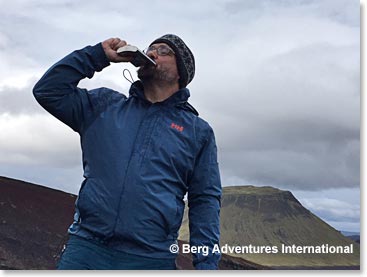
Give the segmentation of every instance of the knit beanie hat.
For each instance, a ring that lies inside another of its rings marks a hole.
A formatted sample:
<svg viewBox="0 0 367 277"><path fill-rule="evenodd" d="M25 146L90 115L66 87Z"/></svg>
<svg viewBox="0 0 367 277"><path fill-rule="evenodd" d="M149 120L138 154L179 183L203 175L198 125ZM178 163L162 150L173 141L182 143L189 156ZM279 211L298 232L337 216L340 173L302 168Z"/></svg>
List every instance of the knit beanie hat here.
<svg viewBox="0 0 367 277"><path fill-rule="evenodd" d="M167 34L153 41L150 45L157 43L165 43L170 46L175 53L178 71L180 77L179 82L179 87L182 88L187 86L192 80L194 76L195 72L195 62L194 57L191 51L184 42L181 38L173 34Z"/></svg>

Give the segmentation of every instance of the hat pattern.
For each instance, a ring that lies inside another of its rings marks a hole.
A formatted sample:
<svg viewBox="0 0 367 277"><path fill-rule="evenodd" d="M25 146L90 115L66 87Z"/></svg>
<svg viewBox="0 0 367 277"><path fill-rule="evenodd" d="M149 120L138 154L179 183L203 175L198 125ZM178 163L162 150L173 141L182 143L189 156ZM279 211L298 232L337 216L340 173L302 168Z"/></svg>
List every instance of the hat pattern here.
<svg viewBox="0 0 367 277"><path fill-rule="evenodd" d="M181 38L176 35L172 34L167 34L153 41L150 45L157 43L165 43L169 45L173 50L175 52L177 65L180 78L179 82L180 88L185 87L191 82L195 74L195 62L194 57L191 51Z"/></svg>

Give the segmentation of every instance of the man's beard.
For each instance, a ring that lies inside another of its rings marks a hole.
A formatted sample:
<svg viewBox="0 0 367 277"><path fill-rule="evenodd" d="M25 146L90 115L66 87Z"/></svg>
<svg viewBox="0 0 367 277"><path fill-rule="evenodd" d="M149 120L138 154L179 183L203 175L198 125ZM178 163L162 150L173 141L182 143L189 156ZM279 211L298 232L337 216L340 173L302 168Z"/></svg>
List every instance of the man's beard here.
<svg viewBox="0 0 367 277"><path fill-rule="evenodd" d="M155 66L151 65L147 65L139 68L137 72L138 73L138 77L143 83L146 82L159 82L172 83L177 82L177 76L176 76L167 69L163 68L159 68Z"/></svg>

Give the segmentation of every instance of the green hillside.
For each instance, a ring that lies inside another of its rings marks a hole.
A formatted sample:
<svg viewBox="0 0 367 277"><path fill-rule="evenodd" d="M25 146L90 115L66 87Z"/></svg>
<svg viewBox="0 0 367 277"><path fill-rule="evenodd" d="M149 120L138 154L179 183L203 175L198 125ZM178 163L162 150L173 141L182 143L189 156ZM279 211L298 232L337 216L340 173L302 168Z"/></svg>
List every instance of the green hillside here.
<svg viewBox="0 0 367 277"><path fill-rule="evenodd" d="M231 255L243 258L263 265L285 267L338 267L359 266L360 262L359 251L359 245L344 236L339 232L303 207L297 199L289 192L270 187L237 186L223 188L221 216L221 245L240 246L274 246L278 249L278 253L268 253L253 254L243 253ZM353 244L353 253L347 254L336 253L320 254L312 253L302 250L303 253L282 253L282 245L305 246L323 246L349 246ZM189 237L187 214L186 210L180 233L180 239L188 241Z"/></svg>

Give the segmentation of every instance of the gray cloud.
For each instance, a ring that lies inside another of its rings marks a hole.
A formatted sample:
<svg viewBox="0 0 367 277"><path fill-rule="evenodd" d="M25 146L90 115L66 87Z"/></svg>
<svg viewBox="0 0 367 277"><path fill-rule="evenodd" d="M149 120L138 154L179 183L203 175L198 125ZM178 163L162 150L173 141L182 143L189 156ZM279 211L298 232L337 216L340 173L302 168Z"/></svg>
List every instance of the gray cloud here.
<svg viewBox="0 0 367 277"><path fill-rule="evenodd" d="M305 206L314 211L322 217L328 218L331 221L336 221L343 222L347 220L351 220L349 222L360 222L360 206L355 204L351 204L346 202L335 199L325 198L315 198L313 199L302 199Z"/></svg>
<svg viewBox="0 0 367 277"><path fill-rule="evenodd" d="M302 15L325 18L326 17L334 21L355 26L359 26L359 19L355 16L359 11L359 5L346 5L346 0L325 0L321 1L317 0L310 0L306 1L302 0L279 0L275 1L269 0L262 0L258 1L254 0L248 0L244 1L238 0L233 1L227 1L224 6L224 10L229 14L236 15L249 15L253 14L257 16L261 16L268 13L290 16L297 16Z"/></svg>
<svg viewBox="0 0 367 277"><path fill-rule="evenodd" d="M16 167L12 164L0 164L1 169L0 176L5 176L11 178L22 180L44 186L49 187L76 194L78 193L81 183L83 179L83 173L81 164L77 166L67 168L63 167L58 167L53 164L42 163L42 164L25 165L19 164Z"/></svg>
<svg viewBox="0 0 367 277"><path fill-rule="evenodd" d="M12 115L23 114L32 114L43 113L39 105L36 101L33 96L32 89L35 82L31 82L25 86L21 88L11 87L7 87L7 86L0 88L0 114L4 114L7 113Z"/></svg>
<svg viewBox="0 0 367 277"><path fill-rule="evenodd" d="M359 188L341 188L339 189L332 189L313 191L306 191L292 190L292 192L295 196L302 204L304 206L312 212L324 220L329 224L338 230L352 231L359 232L360 218L360 201L361 197Z"/></svg>
<svg viewBox="0 0 367 277"><path fill-rule="evenodd" d="M223 78L217 78L216 83L221 89L209 88L210 84L206 85L206 95L200 95L200 103L207 103L206 117L211 118L216 131L219 146L224 183L251 183L263 185L268 184L279 187L315 190L342 187L359 187L359 149L360 124L359 95L359 54L357 45L352 46L350 40L344 42L334 37L334 42L329 44L309 41L309 45L293 46L281 50L282 46L272 45L274 54L267 57L260 52L261 64L248 67L241 56L236 56L240 69L230 77L223 72ZM235 59L228 55L226 61ZM225 63L224 68L229 68L229 63Z"/></svg>
<svg viewBox="0 0 367 277"><path fill-rule="evenodd" d="M51 164L58 168L76 169L80 156L76 138L70 139L71 133L54 121L48 121L50 117L35 102L31 94L31 89L36 80L56 61L70 52L89 44L94 44L108 37L119 36L142 48L159 35L171 32L181 35L189 44L196 56L197 68L195 79L189 86L192 96L190 101L214 128L218 144L223 185L249 183L310 191L330 188L359 187L359 114L360 91L359 82L360 41L359 36L359 3L347 0L298 1L256 1L250 0L242 1L206 0L178 2L139 1L128 6L122 1L104 1L103 6L97 1L8 1L2 4L0 15L0 55L3 65L0 69L0 113L2 120L6 119L7 141L19 142L22 147L0 141L0 155L8 155L13 163L7 167L15 166L17 161L24 166L37 157L38 165ZM127 66L119 64L111 66L90 80L82 81L81 85L88 88L106 86L127 93L128 83L121 78L122 68ZM21 115L40 120L40 124L33 124L33 129L23 128L21 141L16 132L10 133L11 126L20 122ZM32 132L41 134L44 138L43 149L34 144ZM53 179L44 173L44 183L53 184ZM58 144L64 151L53 150L55 138ZM44 130L45 121L49 131Z"/></svg>
<svg viewBox="0 0 367 277"><path fill-rule="evenodd" d="M54 166L60 168L69 168L80 164L80 158L81 158L78 134L74 132L68 127L54 118L48 115L42 114L31 115L23 114L15 116L7 114L1 114L0 119L0 164L11 165L16 168L19 165L40 165Z"/></svg>

